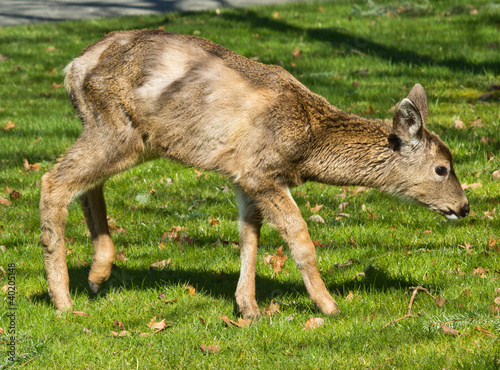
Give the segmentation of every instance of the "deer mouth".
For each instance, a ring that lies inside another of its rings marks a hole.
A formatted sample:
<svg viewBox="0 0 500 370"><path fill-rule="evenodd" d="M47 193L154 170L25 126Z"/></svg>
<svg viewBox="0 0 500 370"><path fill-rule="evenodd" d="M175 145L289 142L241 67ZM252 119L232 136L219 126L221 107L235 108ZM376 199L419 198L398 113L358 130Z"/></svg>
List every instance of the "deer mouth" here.
<svg viewBox="0 0 500 370"><path fill-rule="evenodd" d="M448 219L457 219L466 217L469 214L470 210L469 206L470 205L466 204L457 212L449 208L448 207L448 211L441 213Z"/></svg>

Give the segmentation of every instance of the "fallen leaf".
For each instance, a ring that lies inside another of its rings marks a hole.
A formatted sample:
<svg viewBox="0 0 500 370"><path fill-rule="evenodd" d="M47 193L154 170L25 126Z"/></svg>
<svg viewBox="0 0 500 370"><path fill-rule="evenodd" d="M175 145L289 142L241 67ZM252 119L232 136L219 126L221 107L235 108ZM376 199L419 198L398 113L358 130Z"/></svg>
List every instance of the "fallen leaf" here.
<svg viewBox="0 0 500 370"><path fill-rule="evenodd" d="M479 182L471 184L469 184L465 183L461 185L462 189L464 190L469 189L473 189L481 187L483 185Z"/></svg>
<svg viewBox="0 0 500 370"><path fill-rule="evenodd" d="M322 209L323 205L319 205L317 204L313 207L311 207L309 201L306 204L306 205L312 213L316 213L320 211Z"/></svg>
<svg viewBox="0 0 500 370"><path fill-rule="evenodd" d="M73 314L80 316L89 317L89 315L83 311L73 311Z"/></svg>
<svg viewBox="0 0 500 370"><path fill-rule="evenodd" d="M128 331L124 330L119 333L115 332L116 331L111 331L111 333L113 336L122 337L126 336L128 333Z"/></svg>
<svg viewBox="0 0 500 370"><path fill-rule="evenodd" d="M350 244L354 247L358 246L357 245L357 243L353 237L352 235L350 238Z"/></svg>
<svg viewBox="0 0 500 370"><path fill-rule="evenodd" d="M61 88L63 86L62 84L52 83L51 89L54 90Z"/></svg>
<svg viewBox="0 0 500 370"><path fill-rule="evenodd" d="M210 216L209 224L215 226L217 226L220 222L220 221L213 217L212 213Z"/></svg>
<svg viewBox="0 0 500 370"><path fill-rule="evenodd" d="M117 260L122 261L126 261L129 259L125 257L125 252L124 250L122 251L118 253L117 252L116 258Z"/></svg>
<svg viewBox="0 0 500 370"><path fill-rule="evenodd" d="M310 221L315 223L318 224L325 224L325 220L319 215L318 215L314 214L316 215L311 215L309 218Z"/></svg>
<svg viewBox="0 0 500 370"><path fill-rule="evenodd" d="M497 305L500 305L500 296L494 299L494 303Z"/></svg>
<svg viewBox="0 0 500 370"><path fill-rule="evenodd" d="M3 129L6 130L10 130L15 127L17 126L16 123L9 121L5 123Z"/></svg>
<svg viewBox="0 0 500 370"><path fill-rule="evenodd" d="M438 296L434 298L434 300L437 306L439 307L443 307L445 304L447 300L444 298L440 297L440 295L438 295Z"/></svg>
<svg viewBox="0 0 500 370"><path fill-rule="evenodd" d="M476 275L480 275L481 278L486 278L486 271L481 267L476 267L478 268L474 268L473 274Z"/></svg>
<svg viewBox="0 0 500 370"><path fill-rule="evenodd" d="M302 54L302 51L299 49L297 48L296 47L292 53L293 58L297 59L301 58Z"/></svg>
<svg viewBox="0 0 500 370"><path fill-rule="evenodd" d="M201 350L206 353L211 353L215 354L219 352L220 351L219 348L214 345L209 345L207 346L203 344L201 345L200 346Z"/></svg>
<svg viewBox="0 0 500 370"><path fill-rule="evenodd" d="M0 205L4 205L11 206L12 204L13 203L9 200L2 197L0 197Z"/></svg>
<svg viewBox="0 0 500 370"><path fill-rule="evenodd" d="M342 203L338 206L338 208L341 212L342 211L351 203L347 202L344 202Z"/></svg>
<svg viewBox="0 0 500 370"><path fill-rule="evenodd" d="M50 46L44 49L46 51L50 51L48 52L54 51L56 50L55 46Z"/></svg>
<svg viewBox="0 0 500 370"><path fill-rule="evenodd" d="M189 285L187 285L186 284L185 289L188 290L189 294L192 296L194 296L196 291L196 290L193 286Z"/></svg>
<svg viewBox="0 0 500 370"><path fill-rule="evenodd" d="M459 332L457 330L450 327L446 325L442 324L440 324L440 325L442 329L445 334L454 336L459 335Z"/></svg>
<svg viewBox="0 0 500 370"><path fill-rule="evenodd" d="M274 14L273 12L273 18L276 19L279 17L279 12L275 12Z"/></svg>
<svg viewBox="0 0 500 370"><path fill-rule="evenodd" d="M497 181L500 181L500 170L497 170L493 172L492 175L493 179Z"/></svg>
<svg viewBox="0 0 500 370"><path fill-rule="evenodd" d="M464 129L466 128L464 122L460 120L456 120L455 119L454 124L455 129L462 130L460 129Z"/></svg>
<svg viewBox="0 0 500 370"><path fill-rule="evenodd" d="M278 303L273 300L269 306L264 309L264 315L266 316L270 316L276 313L279 313L280 311L280 307Z"/></svg>
<svg viewBox="0 0 500 370"><path fill-rule="evenodd" d="M469 121L470 124L474 127L482 127L481 118L479 117L475 120Z"/></svg>
<svg viewBox="0 0 500 370"><path fill-rule="evenodd" d="M286 260L287 260L287 256L283 254L283 246L280 246L276 251L275 255L271 256L269 260L269 262L273 268L273 272L276 273L282 271L283 268Z"/></svg>
<svg viewBox="0 0 500 370"><path fill-rule="evenodd" d="M168 267L171 262L171 258L167 259L169 260L164 260L153 263L150 266L150 268L157 269L161 269L167 267Z"/></svg>
<svg viewBox="0 0 500 370"><path fill-rule="evenodd" d="M175 241L179 241L180 237L179 232L184 231L188 230L187 229L186 227L178 226L174 226L168 231L163 233L161 240L164 240L168 238L170 240Z"/></svg>
<svg viewBox="0 0 500 370"><path fill-rule="evenodd" d="M0 327L0 335L3 335L4 333L4 331L2 327Z"/></svg>
<svg viewBox="0 0 500 370"><path fill-rule="evenodd" d="M493 334L487 329L480 327L482 326L478 326L474 329L476 330L487 336L492 336Z"/></svg>
<svg viewBox="0 0 500 370"><path fill-rule="evenodd" d="M23 158L23 168L24 166L25 170L30 171L30 170L39 171L40 169L40 167L38 163L33 164L29 164L28 160L25 158Z"/></svg>
<svg viewBox="0 0 500 370"><path fill-rule="evenodd" d="M113 319L114 326L121 330L124 329L124 324L121 322L115 319Z"/></svg>
<svg viewBox="0 0 500 370"><path fill-rule="evenodd" d="M316 329L316 328L324 325L324 323L325 323L323 318L313 317L306 322L304 328L305 330Z"/></svg>
<svg viewBox="0 0 500 370"><path fill-rule="evenodd" d="M9 194L11 195L9 195L11 199L20 199L21 197L21 196L20 192L19 192L15 190L14 190Z"/></svg>

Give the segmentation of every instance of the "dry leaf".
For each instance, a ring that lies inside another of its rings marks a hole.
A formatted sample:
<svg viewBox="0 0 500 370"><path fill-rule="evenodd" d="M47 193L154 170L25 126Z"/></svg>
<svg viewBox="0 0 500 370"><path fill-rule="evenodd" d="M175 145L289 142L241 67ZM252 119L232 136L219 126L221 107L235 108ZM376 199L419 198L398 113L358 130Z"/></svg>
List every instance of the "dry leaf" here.
<svg viewBox="0 0 500 370"><path fill-rule="evenodd" d="M112 336L123 337L128 334L128 331L124 330L119 333L115 332L116 331L111 331Z"/></svg>
<svg viewBox="0 0 500 370"><path fill-rule="evenodd" d="M465 183L461 185L462 189L464 190L469 189L473 189L481 187L483 185L479 182L471 184L469 184Z"/></svg>
<svg viewBox="0 0 500 370"><path fill-rule="evenodd" d="M469 122L472 126L477 127L482 127L481 119L479 116L476 120L470 121Z"/></svg>
<svg viewBox="0 0 500 370"><path fill-rule="evenodd" d="M0 205L4 205L11 206L12 204L13 203L9 200L2 197L0 197Z"/></svg>
<svg viewBox="0 0 500 370"><path fill-rule="evenodd" d="M500 305L500 296L496 298L495 298L493 302L497 305Z"/></svg>
<svg viewBox="0 0 500 370"><path fill-rule="evenodd" d="M276 273L282 271L283 268L286 260L287 260L287 256L283 254L283 246L281 246L276 250L276 254L272 256L269 260L269 262L272 266L273 268L273 272Z"/></svg>
<svg viewBox="0 0 500 370"><path fill-rule="evenodd" d="M460 120L455 120L454 123L454 127L459 130L464 129L466 128L464 122Z"/></svg>
<svg viewBox="0 0 500 370"><path fill-rule="evenodd" d="M73 314L80 316L89 317L89 315L83 311L73 311Z"/></svg>
<svg viewBox="0 0 500 370"><path fill-rule="evenodd" d="M319 224L325 224L325 220L319 215L311 215L309 218L310 221Z"/></svg>
<svg viewBox="0 0 500 370"><path fill-rule="evenodd" d="M500 170L497 170L493 172L492 175L493 179L497 181L500 181Z"/></svg>
<svg viewBox="0 0 500 370"><path fill-rule="evenodd" d="M116 258L117 260L122 261L126 261L129 259L125 257L125 252L124 250L122 251L118 253L117 252Z"/></svg>
<svg viewBox="0 0 500 370"><path fill-rule="evenodd" d="M187 285L186 284L185 289L188 290L189 294L192 296L194 296L196 291L196 290L193 286L189 285Z"/></svg>
<svg viewBox="0 0 500 370"><path fill-rule="evenodd" d="M478 326L474 329L476 330L487 336L491 336L493 335L490 331L486 329L481 327L482 326Z"/></svg>
<svg viewBox="0 0 500 370"><path fill-rule="evenodd" d="M16 123L9 121L7 121L4 125L3 129L6 130L10 130L15 127L17 126Z"/></svg>
<svg viewBox="0 0 500 370"><path fill-rule="evenodd" d="M273 18L276 19L279 17L279 12L275 12L274 14L273 12Z"/></svg>
<svg viewBox="0 0 500 370"><path fill-rule="evenodd" d="M171 258L167 259L169 260L164 260L156 262L150 265L150 268L154 268L159 269L163 268L168 267L171 262Z"/></svg>
<svg viewBox="0 0 500 370"><path fill-rule="evenodd" d="M200 346L201 350L206 353L211 353L215 354L219 352L220 350L214 345L209 345L207 346L203 344L201 345Z"/></svg>
<svg viewBox="0 0 500 370"><path fill-rule="evenodd" d="M306 322L305 325L304 329L306 330L315 329L318 327L325 325L323 324L325 323L323 318L321 318L313 317Z"/></svg>
<svg viewBox="0 0 500 370"><path fill-rule="evenodd" d="M481 267L476 267L478 268L474 268L473 274L476 275L480 275L481 278L486 278L486 274L485 276L486 271Z"/></svg>
<svg viewBox="0 0 500 370"><path fill-rule="evenodd" d="M438 295L438 296L434 298L434 300L437 306L439 307L443 307L447 300L444 298L440 297L440 295Z"/></svg>
<svg viewBox="0 0 500 370"><path fill-rule="evenodd" d="M4 331L2 327L0 327L0 335L3 335L4 333Z"/></svg>
<svg viewBox="0 0 500 370"><path fill-rule="evenodd" d="M270 316L276 313L279 313L280 311L280 307L278 303L273 300L269 306L264 309L264 315L266 316Z"/></svg>
<svg viewBox="0 0 500 370"><path fill-rule="evenodd" d="M214 218L212 214L210 216L209 224L215 226L217 226L220 222L220 221Z"/></svg>
<svg viewBox="0 0 500 370"><path fill-rule="evenodd" d="M161 240L164 240L168 238L170 240L175 241L179 241L180 237L179 232L184 231L188 230L187 229L186 227L177 226L173 226L169 231L163 233Z"/></svg>
<svg viewBox="0 0 500 370"><path fill-rule="evenodd" d="M351 203L347 202L344 202L340 204L338 208L341 212L342 211Z"/></svg>
<svg viewBox="0 0 500 370"><path fill-rule="evenodd" d="M440 325L442 329L445 334L454 336L459 335L459 332L457 330L450 327L446 325L442 324L440 324Z"/></svg>
<svg viewBox="0 0 500 370"><path fill-rule="evenodd" d="M61 88L63 86L62 84L52 83L51 89L54 90Z"/></svg>
<svg viewBox="0 0 500 370"><path fill-rule="evenodd" d="M297 59L301 58L302 52L300 49L297 48L296 47L292 53L293 58Z"/></svg>
<svg viewBox="0 0 500 370"><path fill-rule="evenodd" d="M9 195L11 199L20 199L21 197L21 196L20 192L19 192L15 190L14 190L9 194L11 195Z"/></svg>
<svg viewBox="0 0 500 370"><path fill-rule="evenodd" d="M123 330L124 328L124 324L121 322L115 319L113 319L113 322L115 326L119 329Z"/></svg>

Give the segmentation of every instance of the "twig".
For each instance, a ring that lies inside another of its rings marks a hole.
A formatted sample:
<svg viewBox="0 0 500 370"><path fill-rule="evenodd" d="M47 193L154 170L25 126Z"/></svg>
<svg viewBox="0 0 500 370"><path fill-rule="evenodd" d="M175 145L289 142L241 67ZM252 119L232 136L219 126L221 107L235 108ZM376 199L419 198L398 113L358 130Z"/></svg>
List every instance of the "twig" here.
<svg viewBox="0 0 500 370"><path fill-rule="evenodd" d="M24 363L17 367L20 368L32 361L36 359L38 356L34 357Z"/></svg>
<svg viewBox="0 0 500 370"><path fill-rule="evenodd" d="M494 157L496 160L500 162L500 159L491 152L490 151L490 155Z"/></svg>
<svg viewBox="0 0 500 370"><path fill-rule="evenodd" d="M390 358L382 363L373 369L376 370L380 368L384 365L394 360L394 357Z"/></svg>
<svg viewBox="0 0 500 370"><path fill-rule="evenodd" d="M470 175L472 175L483 171L491 168L492 167L489 166L485 167L470 173Z"/></svg>
<svg viewBox="0 0 500 370"><path fill-rule="evenodd" d="M408 314L404 315L404 316L394 320L388 323L383 327L378 331L380 331L384 329L390 325L397 322L402 320L406 318L409 318L415 316L412 314Z"/></svg>
<svg viewBox="0 0 500 370"><path fill-rule="evenodd" d="M429 293L427 289L422 287L420 284L419 286L415 287L411 287L408 289L413 290L413 291L408 308L408 314L411 314L412 312L411 308L412 308L413 303L418 291L423 291L435 300L436 299L433 295Z"/></svg>

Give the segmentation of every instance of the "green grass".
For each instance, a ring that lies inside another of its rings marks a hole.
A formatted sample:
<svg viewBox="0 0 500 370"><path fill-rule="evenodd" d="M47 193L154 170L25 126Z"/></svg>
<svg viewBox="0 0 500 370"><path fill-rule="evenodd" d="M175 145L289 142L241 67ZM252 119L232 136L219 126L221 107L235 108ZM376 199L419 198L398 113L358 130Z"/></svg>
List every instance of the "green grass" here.
<svg viewBox="0 0 500 370"><path fill-rule="evenodd" d="M489 1L440 1L401 8L390 2L365 3L357 1L298 4L192 13L30 25L0 29L0 197L12 203L0 206L0 266L16 265L16 361L7 360L9 322L7 292L2 291L0 367L48 368L354 368L492 369L500 367L500 322L495 289L500 287L499 241L500 237L500 183L493 180L492 172L500 168L500 146L500 107L497 93L485 101L478 98L500 82L500 64L498 42L500 34L500 8ZM307 297L299 272L289 257L284 272L274 274L263 258L284 243L277 232L266 225L263 229L257 269L257 298L260 308L269 306L273 298L282 303L281 312L253 323L247 328L227 327L218 315L237 320L234 296L239 270L239 251L231 243L238 240L236 203L232 192L221 191L231 181L213 172L199 176L193 169L167 161L149 162L112 179L105 185L108 210L113 225L122 229L112 234L117 248L128 260L119 260L102 292L94 297L87 286L87 276L92 254L83 215L77 203L71 206L66 230L71 291L77 309L90 315L57 314L47 294L39 229L38 209L40 177L78 136L81 126L62 87L62 69L86 46L114 29L159 28L174 32L200 35L262 62L282 65L312 90L343 109L366 116L390 119L390 109L418 82L425 86L429 97L429 128L438 133L454 152L456 171L462 183L478 183L482 186L466 190L473 211L467 219L452 223L428 210L399 202L374 190L356 194L352 190L307 183L292 192L306 220L313 214L306 203L324 205L318 214L326 220L325 225L308 222L312 239L323 243L317 247L318 264L323 278L343 312L336 317L323 317ZM407 314L413 287L421 284L433 295L447 299L441 307L425 292L419 292L411 306L416 315L385 325ZM191 243L161 240L162 235L174 226L184 226ZM146 326L154 316L172 326L154 335L139 336L153 331ZM325 325L315 330L303 330L310 317L325 318ZM121 321L128 335L115 338L110 331L120 332L112 320ZM170 258L170 265L163 269L150 269L151 263ZM350 202L344 211L351 217L337 218L341 202ZM457 329L459 335L447 335L439 324ZM352 258L360 262L340 269L335 266ZM218 347L219 353L202 352L201 345ZM464 121L465 129L455 129L455 120ZM23 158L36 167L28 171L23 165ZM192 296L185 287L188 283L197 289ZM297 47L302 52L299 59L291 55ZM17 124L13 129L1 129L10 122ZM18 191L21 197L11 199L11 191ZM221 222L211 226L210 215ZM353 277L373 265L364 276ZM470 123L481 118L480 128ZM0 283L7 284L8 272Z"/></svg>

